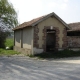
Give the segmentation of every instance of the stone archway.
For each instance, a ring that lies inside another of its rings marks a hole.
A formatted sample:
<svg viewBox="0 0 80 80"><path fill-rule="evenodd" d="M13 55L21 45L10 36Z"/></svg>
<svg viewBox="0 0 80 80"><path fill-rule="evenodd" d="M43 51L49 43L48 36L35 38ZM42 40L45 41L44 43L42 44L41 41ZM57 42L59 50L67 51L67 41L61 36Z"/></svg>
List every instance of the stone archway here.
<svg viewBox="0 0 80 80"><path fill-rule="evenodd" d="M47 33L46 33L48 29L51 29L51 26L44 26L43 32L44 34L45 35L41 37L43 37L43 42L44 40L43 46L44 52L48 51L46 49L46 43ZM58 27L53 27L53 30L56 31L55 36L55 49L58 49L59 47L59 42L58 44L59 39L58 35L60 32Z"/></svg>

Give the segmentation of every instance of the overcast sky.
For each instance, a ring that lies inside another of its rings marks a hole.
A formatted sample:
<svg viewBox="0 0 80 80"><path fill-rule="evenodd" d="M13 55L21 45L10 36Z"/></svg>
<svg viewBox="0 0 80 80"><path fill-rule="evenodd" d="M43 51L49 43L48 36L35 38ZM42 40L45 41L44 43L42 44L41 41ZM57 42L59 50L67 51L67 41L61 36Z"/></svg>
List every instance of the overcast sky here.
<svg viewBox="0 0 80 80"><path fill-rule="evenodd" d="M54 12L60 17L67 23L78 22L80 22L80 0L9 0L13 5L16 10L18 14L18 18L20 23L26 22L34 18L42 16L48 14L52 12Z"/></svg>

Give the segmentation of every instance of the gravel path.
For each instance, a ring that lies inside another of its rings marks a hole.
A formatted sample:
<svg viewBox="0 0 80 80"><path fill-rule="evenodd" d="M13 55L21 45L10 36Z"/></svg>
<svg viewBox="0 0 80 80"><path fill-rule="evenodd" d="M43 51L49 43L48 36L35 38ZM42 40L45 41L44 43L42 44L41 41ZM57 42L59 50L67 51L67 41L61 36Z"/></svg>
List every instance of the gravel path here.
<svg viewBox="0 0 80 80"><path fill-rule="evenodd" d="M59 59L53 60L55 59L43 60L39 60L26 57L0 57L0 80L80 80L80 57L76 58L71 58Z"/></svg>

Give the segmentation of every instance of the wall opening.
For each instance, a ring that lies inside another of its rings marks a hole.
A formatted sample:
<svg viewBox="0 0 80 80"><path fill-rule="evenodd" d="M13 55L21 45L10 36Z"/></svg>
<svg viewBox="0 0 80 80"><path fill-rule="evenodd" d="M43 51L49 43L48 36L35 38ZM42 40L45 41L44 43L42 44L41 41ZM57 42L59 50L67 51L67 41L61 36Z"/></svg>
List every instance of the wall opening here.
<svg viewBox="0 0 80 80"><path fill-rule="evenodd" d="M56 40L56 35L55 37L56 31L55 30L47 29L46 34L46 52L50 52L55 50Z"/></svg>
<svg viewBox="0 0 80 80"><path fill-rule="evenodd" d="M67 34L67 38L68 48L80 48L80 31L68 31Z"/></svg>
<svg viewBox="0 0 80 80"><path fill-rule="evenodd" d="M67 36L80 36L80 31L73 31L71 32L67 32Z"/></svg>

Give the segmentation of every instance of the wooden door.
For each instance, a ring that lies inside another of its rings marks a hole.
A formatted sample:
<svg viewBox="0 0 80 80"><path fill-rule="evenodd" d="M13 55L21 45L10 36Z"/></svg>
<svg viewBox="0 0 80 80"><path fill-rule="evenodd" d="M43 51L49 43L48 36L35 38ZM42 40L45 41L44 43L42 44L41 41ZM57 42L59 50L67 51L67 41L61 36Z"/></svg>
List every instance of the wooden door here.
<svg viewBox="0 0 80 80"><path fill-rule="evenodd" d="M49 31L48 33L47 31L46 42L46 50L47 52L52 51L56 50L55 49L55 42L56 44L55 40L56 42L55 38L56 40L55 31Z"/></svg>

